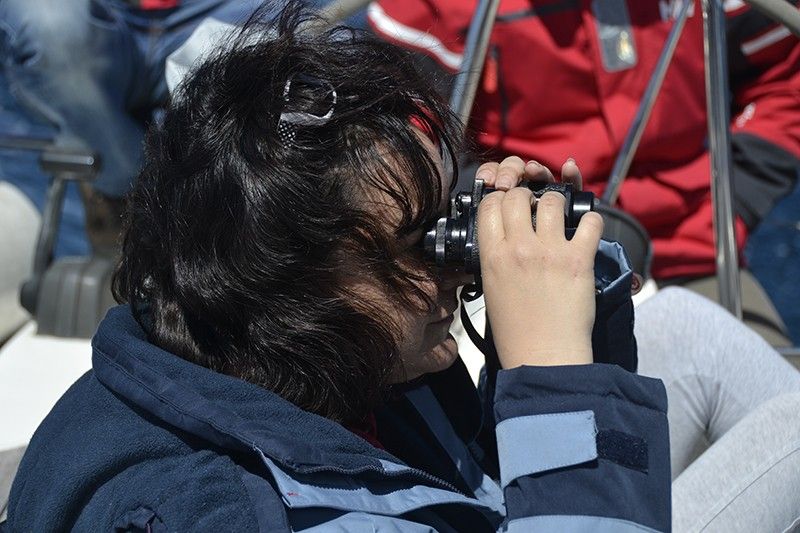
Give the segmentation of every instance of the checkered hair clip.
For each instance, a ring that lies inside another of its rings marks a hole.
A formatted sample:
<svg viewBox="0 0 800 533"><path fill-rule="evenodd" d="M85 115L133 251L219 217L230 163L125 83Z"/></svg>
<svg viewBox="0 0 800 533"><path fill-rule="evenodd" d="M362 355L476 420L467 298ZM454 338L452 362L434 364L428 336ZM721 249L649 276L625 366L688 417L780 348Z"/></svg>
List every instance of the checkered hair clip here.
<svg viewBox="0 0 800 533"><path fill-rule="evenodd" d="M327 111L322 114L300 111L285 111L281 113L278 122L278 132L280 140L286 146L294 145L297 133L301 127L317 127L325 125L332 117L337 101L337 92L329 82L302 74L298 74L289 78L286 82L283 93L284 105L290 106L291 102L291 93L293 84L298 83L304 84L312 89L323 90L326 100L322 104L329 104Z"/></svg>

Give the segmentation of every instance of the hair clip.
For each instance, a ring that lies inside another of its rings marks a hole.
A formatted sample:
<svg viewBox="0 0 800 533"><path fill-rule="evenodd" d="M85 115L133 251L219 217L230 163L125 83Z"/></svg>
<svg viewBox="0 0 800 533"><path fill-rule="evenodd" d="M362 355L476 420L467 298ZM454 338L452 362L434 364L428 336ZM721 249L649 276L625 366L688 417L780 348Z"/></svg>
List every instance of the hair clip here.
<svg viewBox="0 0 800 533"><path fill-rule="evenodd" d="M297 74L289 78L286 82L283 93L284 104L290 104L290 93L293 82L298 81L313 86L326 89L326 91L330 96L331 101L330 106L324 114L318 115L309 112L291 111L285 111L281 113L278 123L278 132L280 140L284 144L293 144L295 140L297 132L301 127L318 127L327 123L332 116L336 105L338 96L336 90L329 82L305 75L301 74Z"/></svg>

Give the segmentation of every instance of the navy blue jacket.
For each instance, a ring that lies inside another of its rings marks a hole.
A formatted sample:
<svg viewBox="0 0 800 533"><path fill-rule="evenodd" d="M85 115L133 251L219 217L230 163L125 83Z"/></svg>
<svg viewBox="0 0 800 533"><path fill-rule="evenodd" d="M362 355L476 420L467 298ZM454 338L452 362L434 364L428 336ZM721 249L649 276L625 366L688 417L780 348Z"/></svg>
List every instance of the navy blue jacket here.
<svg viewBox="0 0 800 533"><path fill-rule="evenodd" d="M664 531L670 528L670 474L665 392L660 381L633 374L615 365L601 364L567 367L526 367L498 372L490 411L482 416L481 401L462 363L407 386L398 397L376 413L381 451L336 423L304 411L267 390L187 362L149 343L126 305L110 310L93 340L93 368L68 391L38 429L24 457L12 489L6 528L10 531L366 531Z"/></svg>

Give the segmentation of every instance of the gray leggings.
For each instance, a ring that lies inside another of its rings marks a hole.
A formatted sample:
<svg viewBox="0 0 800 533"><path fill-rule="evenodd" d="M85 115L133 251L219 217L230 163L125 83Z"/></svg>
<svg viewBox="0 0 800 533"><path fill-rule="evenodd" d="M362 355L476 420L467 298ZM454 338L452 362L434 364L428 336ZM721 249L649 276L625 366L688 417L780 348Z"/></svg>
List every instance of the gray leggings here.
<svg viewBox="0 0 800 533"><path fill-rule="evenodd" d="M786 362L764 341L715 304L684 289L667 288L637 307L635 329L639 347L639 373L663 379L668 393L673 487L673 531L778 532L800 527L800 372Z"/></svg>

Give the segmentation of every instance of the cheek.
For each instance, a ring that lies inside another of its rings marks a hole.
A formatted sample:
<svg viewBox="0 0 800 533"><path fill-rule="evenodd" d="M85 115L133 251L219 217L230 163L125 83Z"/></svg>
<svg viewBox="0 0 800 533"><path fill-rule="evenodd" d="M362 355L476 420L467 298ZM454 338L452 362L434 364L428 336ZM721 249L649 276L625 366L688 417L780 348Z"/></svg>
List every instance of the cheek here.
<svg viewBox="0 0 800 533"><path fill-rule="evenodd" d="M445 339L434 346L425 350L418 346L415 351L401 355L402 368L397 368L393 374L391 379L393 383L398 383L412 380L423 375L442 371L450 367L458 357L458 350L456 342L452 335L448 335Z"/></svg>
<svg viewBox="0 0 800 533"><path fill-rule="evenodd" d="M427 305L425 309L417 308L409 308L405 307L396 309L395 317L398 321L399 330L401 337L398 342L402 357L413 356L413 352L419 350L424 342L430 314L427 310ZM397 303L395 305L401 306L403 304Z"/></svg>

